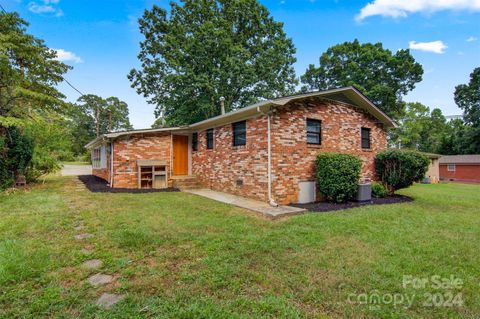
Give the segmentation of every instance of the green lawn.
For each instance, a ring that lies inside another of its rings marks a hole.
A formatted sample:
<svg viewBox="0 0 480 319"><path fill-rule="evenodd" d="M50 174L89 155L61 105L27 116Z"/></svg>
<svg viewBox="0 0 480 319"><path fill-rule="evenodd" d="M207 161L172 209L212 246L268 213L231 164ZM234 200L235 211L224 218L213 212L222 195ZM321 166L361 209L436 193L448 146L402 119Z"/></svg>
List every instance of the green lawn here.
<svg viewBox="0 0 480 319"><path fill-rule="evenodd" d="M26 192L0 194L0 317L111 317L120 318L143 317L207 318L244 317L345 317L406 318L411 317L461 318L480 317L480 186L459 184L417 185L400 193L415 197L412 203L366 207L324 214L312 213L276 221L268 221L240 209L185 193L105 194L76 191L74 179L54 177ZM435 275L444 278L453 276L462 280L461 286L450 289L434 289L431 280L424 288L402 287L403 275L429 279ZM105 262L101 272L115 275L115 282L95 289L85 281L94 271L83 270L78 265L95 257ZM127 293L127 298L109 311L95 307L95 300L104 292ZM93 233L94 237L81 241L73 238L81 232ZM427 306L429 293L435 294L436 306ZM412 304L400 303L400 296L414 299ZM372 297L372 303L364 304L362 296ZM450 296L461 296L449 307ZM74 229L80 222L84 225L82 232ZM395 307L389 300L394 296L398 299ZM81 250L86 248L92 251L89 255Z"/></svg>

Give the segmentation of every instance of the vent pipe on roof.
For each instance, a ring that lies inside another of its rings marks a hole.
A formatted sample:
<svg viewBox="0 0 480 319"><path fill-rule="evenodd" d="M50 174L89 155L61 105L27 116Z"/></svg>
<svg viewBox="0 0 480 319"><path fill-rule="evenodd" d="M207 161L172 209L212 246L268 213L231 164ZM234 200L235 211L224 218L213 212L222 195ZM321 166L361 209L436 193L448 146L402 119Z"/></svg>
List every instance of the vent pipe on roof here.
<svg viewBox="0 0 480 319"><path fill-rule="evenodd" d="M224 115L225 113L225 99L222 95L219 100L220 100L221 111L221 115Z"/></svg>

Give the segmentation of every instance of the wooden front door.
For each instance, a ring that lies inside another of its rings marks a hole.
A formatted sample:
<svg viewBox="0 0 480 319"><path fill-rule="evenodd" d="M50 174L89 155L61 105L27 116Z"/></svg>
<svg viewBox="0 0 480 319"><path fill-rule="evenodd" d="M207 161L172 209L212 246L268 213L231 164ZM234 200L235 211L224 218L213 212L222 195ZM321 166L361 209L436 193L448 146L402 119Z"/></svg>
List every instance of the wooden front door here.
<svg viewBox="0 0 480 319"><path fill-rule="evenodd" d="M173 135L173 175L188 175L188 136Z"/></svg>

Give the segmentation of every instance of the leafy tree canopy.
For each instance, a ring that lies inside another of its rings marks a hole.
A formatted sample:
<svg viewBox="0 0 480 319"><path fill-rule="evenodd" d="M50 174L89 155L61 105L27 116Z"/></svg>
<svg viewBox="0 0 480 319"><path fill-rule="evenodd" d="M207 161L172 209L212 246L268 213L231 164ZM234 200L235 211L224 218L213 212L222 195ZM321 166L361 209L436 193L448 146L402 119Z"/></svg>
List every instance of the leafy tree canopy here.
<svg viewBox="0 0 480 319"><path fill-rule="evenodd" d="M370 44L372 43L361 44L356 39L352 42L347 42L330 47L326 52L321 55L319 66L310 65L301 79L303 84L302 91L317 90L323 90L347 86L355 86L388 115L395 119L402 115L405 105L401 98L414 88L416 83L422 81L423 70L422 66L414 60L408 49L398 51L394 54L389 50L383 48L382 43Z"/></svg>
<svg viewBox="0 0 480 319"><path fill-rule="evenodd" d="M468 84L462 84L455 87L454 99L459 108L461 108L464 112L464 119L466 123L475 126L480 127L480 67L477 67L470 75L470 80Z"/></svg>
<svg viewBox="0 0 480 319"><path fill-rule="evenodd" d="M32 110L39 109L57 109L64 104L61 99L65 97L56 89L56 85L64 80L62 76L70 67L63 63L56 60L56 52L45 46L44 41L26 33L27 22L21 19L17 13L0 13L0 121L0 125L11 126L20 123L22 118L27 118Z"/></svg>
<svg viewBox="0 0 480 319"><path fill-rule="evenodd" d="M40 148L35 141L36 135L31 133L29 128L35 128L37 116L45 112L53 112L62 110L65 103L61 100L65 97L55 88L63 79L63 74L67 72L70 67L56 60L56 52L45 45L44 41L26 33L27 22L21 19L17 13L0 13L0 189L11 186L19 174L29 176L34 169L40 175L45 172L45 167L54 168L56 159L48 156L51 165L47 165L38 158ZM43 130L36 130L44 134L48 133ZM42 163L41 168L36 164Z"/></svg>
<svg viewBox="0 0 480 319"><path fill-rule="evenodd" d="M436 108L431 111L429 107L417 102L418 103L407 103L404 115L398 120L400 127L392 132L392 144L399 147L434 153L439 152L441 140L445 133L448 129L448 125L445 117L442 113L440 109Z"/></svg>
<svg viewBox="0 0 480 319"><path fill-rule="evenodd" d="M84 155L86 151L84 147L88 142L101 135L112 131L129 130L133 128L129 120L129 112L127 104L116 97L110 97L105 99L97 95L89 94L78 98L77 103L69 106L68 116L70 120L70 127L72 139L72 152L76 155Z"/></svg>
<svg viewBox="0 0 480 319"><path fill-rule="evenodd" d="M463 152L473 154L480 154L480 67L474 69L470 76L470 80L468 84L464 84L458 85L455 89L454 97L456 104L464 111L464 120L466 124L464 140L465 148Z"/></svg>
<svg viewBox="0 0 480 319"><path fill-rule="evenodd" d="M446 155L453 155L475 153L471 150L471 146L472 146L468 140L470 129L464 122L462 119L454 119L449 121L443 135L440 138L438 151L435 153Z"/></svg>
<svg viewBox="0 0 480 319"><path fill-rule="evenodd" d="M83 128L93 129L95 130L89 132L90 137L97 137L108 132L132 129L129 119L129 115L128 104L120 100L116 97L110 97L106 99L92 94L84 95L77 100L77 103L72 111L72 115L78 124L85 124Z"/></svg>
<svg viewBox="0 0 480 319"><path fill-rule="evenodd" d="M128 76L137 92L148 98L149 102L156 105L156 117L164 116L168 125L182 125L202 120L220 114L219 98L224 96L227 111L243 107L264 98L270 98L291 93L297 83L293 67L295 50L292 40L288 38L283 30L283 24L275 21L270 15L267 9L255 0L182 0L180 4L172 2L170 13L157 6L146 12L139 21L141 33L146 37L140 44L141 49L138 57L141 63L141 68L132 70Z"/></svg>

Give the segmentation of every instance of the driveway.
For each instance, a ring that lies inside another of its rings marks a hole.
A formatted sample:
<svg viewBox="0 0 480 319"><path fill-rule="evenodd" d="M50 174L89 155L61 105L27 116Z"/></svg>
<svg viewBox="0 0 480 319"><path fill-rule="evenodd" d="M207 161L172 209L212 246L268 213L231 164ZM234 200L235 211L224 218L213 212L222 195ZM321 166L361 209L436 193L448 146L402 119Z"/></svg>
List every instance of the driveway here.
<svg viewBox="0 0 480 319"><path fill-rule="evenodd" d="M61 175L64 176L70 176L87 175L91 175L92 173L92 166L90 165L82 165L64 164L61 170Z"/></svg>

